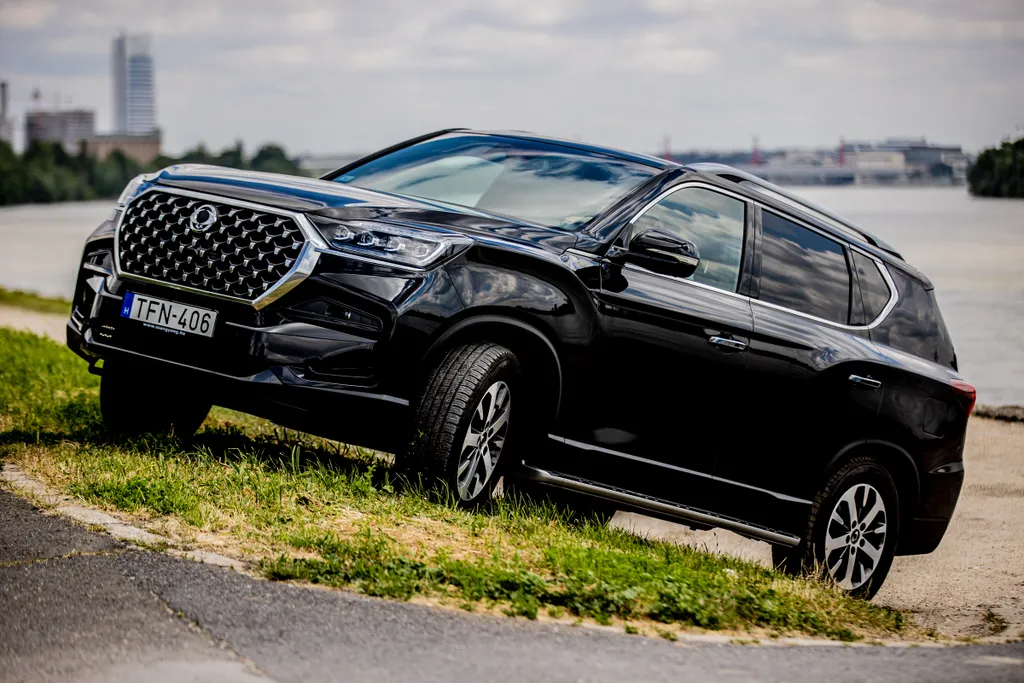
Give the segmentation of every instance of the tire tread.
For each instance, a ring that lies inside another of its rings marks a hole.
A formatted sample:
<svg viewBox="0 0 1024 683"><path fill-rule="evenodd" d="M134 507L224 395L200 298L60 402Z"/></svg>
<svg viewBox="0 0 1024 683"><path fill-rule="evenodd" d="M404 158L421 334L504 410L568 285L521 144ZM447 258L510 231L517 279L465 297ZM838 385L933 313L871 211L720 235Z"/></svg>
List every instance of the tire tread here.
<svg viewBox="0 0 1024 683"><path fill-rule="evenodd" d="M488 373L506 357L516 361L511 351L495 343L479 342L452 349L431 373L424 385L418 400L414 416L414 432L409 453L409 465L430 478L439 479L444 477L454 450L456 437L467 410L474 410L473 396Z"/></svg>

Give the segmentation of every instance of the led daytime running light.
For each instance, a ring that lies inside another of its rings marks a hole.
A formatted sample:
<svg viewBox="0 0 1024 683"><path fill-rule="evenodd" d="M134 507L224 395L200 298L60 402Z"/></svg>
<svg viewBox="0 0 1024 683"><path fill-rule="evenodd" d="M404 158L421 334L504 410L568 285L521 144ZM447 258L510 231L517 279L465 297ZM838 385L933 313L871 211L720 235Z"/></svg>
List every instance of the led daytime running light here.
<svg viewBox="0 0 1024 683"><path fill-rule="evenodd" d="M317 225L326 240L336 248L418 267L425 267L471 242L467 237L450 235L374 221L327 222L323 220L316 220Z"/></svg>

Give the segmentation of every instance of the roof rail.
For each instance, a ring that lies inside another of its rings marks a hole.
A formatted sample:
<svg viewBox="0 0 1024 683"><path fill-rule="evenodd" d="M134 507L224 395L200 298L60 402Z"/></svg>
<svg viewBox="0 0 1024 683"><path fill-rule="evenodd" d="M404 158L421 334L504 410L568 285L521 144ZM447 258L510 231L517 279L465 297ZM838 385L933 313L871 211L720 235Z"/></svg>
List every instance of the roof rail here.
<svg viewBox="0 0 1024 683"><path fill-rule="evenodd" d="M716 163L699 162L685 165L687 168L711 174L744 186L804 212L853 238L861 240L886 252L902 260L902 255L893 247L880 238L869 232L857 224L825 208L754 175L728 165Z"/></svg>

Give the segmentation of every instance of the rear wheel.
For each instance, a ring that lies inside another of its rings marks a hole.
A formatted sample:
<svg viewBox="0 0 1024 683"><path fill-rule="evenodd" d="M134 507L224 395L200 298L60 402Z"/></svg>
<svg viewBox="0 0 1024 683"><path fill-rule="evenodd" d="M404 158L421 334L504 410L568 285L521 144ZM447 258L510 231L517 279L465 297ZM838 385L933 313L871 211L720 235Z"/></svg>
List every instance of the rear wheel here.
<svg viewBox="0 0 1024 683"><path fill-rule="evenodd" d="M840 589L868 600L877 593L886 577L894 557L899 528L899 500L893 478L878 461L869 457L855 457L833 475L815 498L808 524L807 535L796 548L773 547L773 560L777 566L792 573L805 573L820 571L830 577Z"/></svg>
<svg viewBox="0 0 1024 683"><path fill-rule="evenodd" d="M110 432L125 436L135 436L146 433L161 434L173 433L181 437L191 437L199 428L209 413L211 403L198 398L196 387L189 385L187 389L172 378L117 359L108 359L104 361L100 390L100 406L104 425Z"/></svg>
<svg viewBox="0 0 1024 683"><path fill-rule="evenodd" d="M519 412L520 366L514 354L502 346L491 343L475 343L451 350L426 381L416 409L413 440L404 458L406 468L443 483L454 494L461 505L471 507L490 499L505 463L507 446L512 430L513 403Z"/></svg>

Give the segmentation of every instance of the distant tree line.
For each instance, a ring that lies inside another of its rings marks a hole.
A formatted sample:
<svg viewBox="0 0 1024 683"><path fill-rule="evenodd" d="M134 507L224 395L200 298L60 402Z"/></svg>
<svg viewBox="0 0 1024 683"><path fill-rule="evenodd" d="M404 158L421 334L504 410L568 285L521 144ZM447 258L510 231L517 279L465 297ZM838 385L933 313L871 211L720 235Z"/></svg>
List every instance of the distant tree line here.
<svg viewBox="0 0 1024 683"><path fill-rule="evenodd" d="M1000 147L986 149L977 158L970 169L967 176L970 192L976 196L995 197L1024 198L1024 137L1014 141L1004 141Z"/></svg>
<svg viewBox="0 0 1024 683"><path fill-rule="evenodd" d="M60 143L34 142L19 156L7 142L0 140L0 205L28 203L44 203L116 197L129 180L140 173L152 171L178 163L201 163L296 175L301 175L301 170L280 146L271 144L261 147L251 158L246 156L241 141L219 153L208 152L202 144L185 152L181 157L160 156L144 167L116 150L102 161L81 151L77 154L68 154Z"/></svg>

